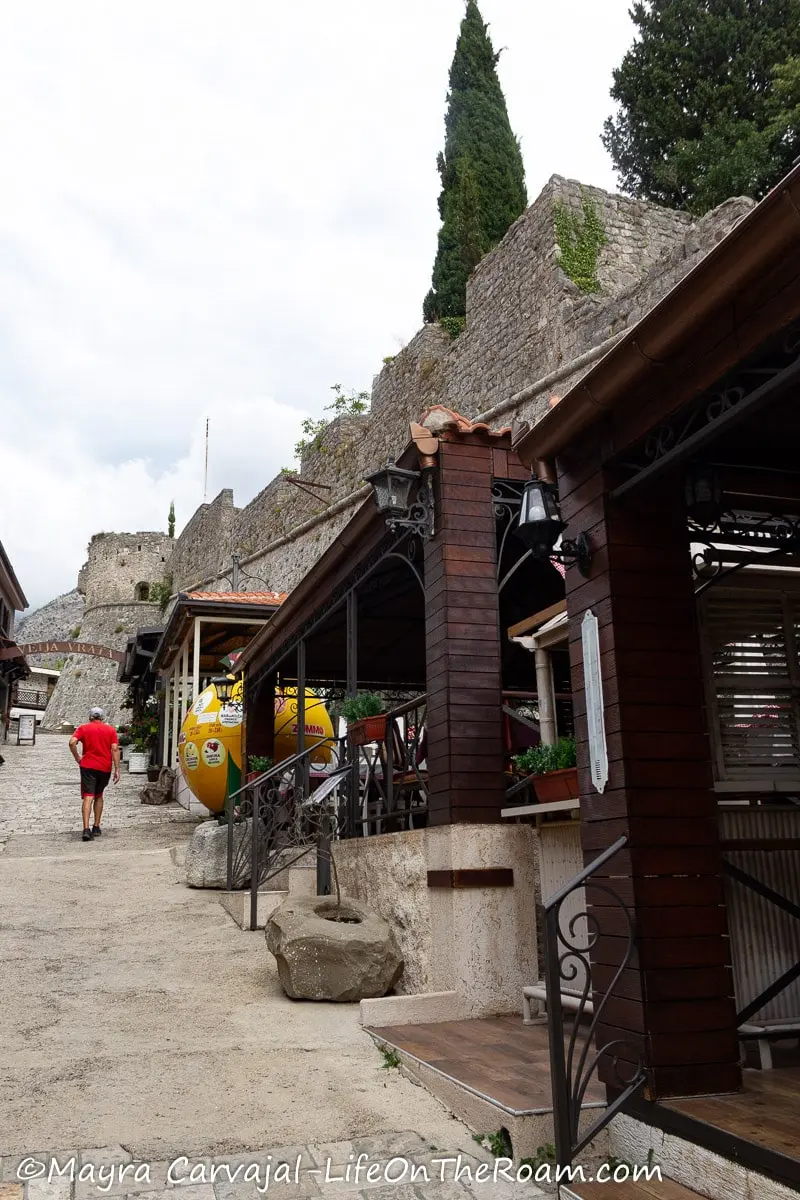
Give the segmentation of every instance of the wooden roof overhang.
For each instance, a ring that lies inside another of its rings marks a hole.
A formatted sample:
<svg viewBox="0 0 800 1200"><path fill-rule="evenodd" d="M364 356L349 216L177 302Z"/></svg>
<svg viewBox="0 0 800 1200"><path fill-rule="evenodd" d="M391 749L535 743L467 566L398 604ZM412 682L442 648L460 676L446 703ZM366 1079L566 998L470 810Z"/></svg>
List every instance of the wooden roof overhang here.
<svg viewBox="0 0 800 1200"><path fill-rule="evenodd" d="M193 630L195 618L201 618L200 637L200 669L203 674L217 673L221 670L220 661L228 654L248 645L275 613L280 611L282 600L277 595L271 599L265 593L260 600L239 599L236 594L220 593L218 599L211 593L196 594L180 593L156 649L152 669L157 672L171 668Z"/></svg>
<svg viewBox="0 0 800 1200"><path fill-rule="evenodd" d="M536 425L518 435L513 446L524 463L536 471L569 451L570 445L595 424L602 422L602 452L605 463L620 462L632 447L641 446L652 432L696 401L699 412L694 429L681 431L680 444L658 455L660 469L666 469L679 457L688 457L727 428L772 403L800 383L800 338L785 333L800 316L800 170L798 166L740 221L722 241L624 336ZM765 353L770 357L769 378L751 373L743 398L731 391L742 383L726 378L735 367L751 360L754 373L768 368L756 360ZM727 389L724 412L715 412L712 401Z"/></svg>
<svg viewBox="0 0 800 1200"><path fill-rule="evenodd" d="M421 552L414 558L410 536L389 531L371 496L363 502L325 552L299 582L275 616L252 641L237 664L252 685L281 668L287 678L293 678L296 646L302 638L306 647L306 676L309 682L345 683L347 657L347 595L355 590L357 597L358 679L364 685L424 690L426 686L423 571ZM417 469L422 442L410 444L396 462L403 468Z"/></svg>
<svg viewBox="0 0 800 1200"><path fill-rule="evenodd" d="M16 679L25 678L30 674L30 668L23 652L14 640L0 633L0 678L9 683Z"/></svg>
<svg viewBox="0 0 800 1200"><path fill-rule="evenodd" d="M12 609L20 611L28 607L28 602L1 542L0 543L0 581L3 585L2 590L10 598Z"/></svg>
<svg viewBox="0 0 800 1200"><path fill-rule="evenodd" d="M332 544L297 585L280 611L249 645L236 666L244 670L249 683L255 685L262 678L282 667L289 679L296 667L293 652L302 638L306 645L306 672L308 681L345 682L347 656L347 593L357 591L359 680L364 683L425 688L424 637L424 596L416 574L422 567L406 559L409 537L389 532L371 497L360 507Z"/></svg>
<svg viewBox="0 0 800 1200"><path fill-rule="evenodd" d="M151 671L155 651L163 633L163 626L154 626L139 628L134 636L129 637L124 652L123 661L118 665L117 682L130 683L137 679L141 679Z"/></svg>

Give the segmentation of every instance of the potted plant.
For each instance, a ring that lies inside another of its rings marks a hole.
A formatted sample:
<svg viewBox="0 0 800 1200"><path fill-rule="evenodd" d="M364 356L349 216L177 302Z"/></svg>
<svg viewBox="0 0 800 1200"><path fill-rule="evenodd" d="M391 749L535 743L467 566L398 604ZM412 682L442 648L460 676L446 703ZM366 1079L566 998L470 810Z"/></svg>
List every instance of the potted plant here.
<svg viewBox="0 0 800 1200"><path fill-rule="evenodd" d="M134 774L142 774L147 771L150 763L150 753L142 739L136 739L134 743L133 751L130 756L128 763L129 773Z"/></svg>
<svg viewBox="0 0 800 1200"><path fill-rule="evenodd" d="M570 799L577 799L579 795L576 762L576 747L574 739L562 737L553 745L540 744L527 750L514 758L515 765L521 773L532 777L537 799L541 803Z"/></svg>
<svg viewBox="0 0 800 1200"><path fill-rule="evenodd" d="M118 737L118 741L120 748L121 762L128 763L134 748L133 742L133 738L128 731L127 727L123 727L119 730Z"/></svg>
<svg viewBox="0 0 800 1200"><path fill-rule="evenodd" d="M133 751L130 756L128 763L129 773L142 774L147 771L151 763L152 754L157 744L158 736L158 715L152 705L146 704L143 708L135 717L130 726L130 732L133 742Z"/></svg>
<svg viewBox="0 0 800 1200"><path fill-rule="evenodd" d="M342 714L348 725L348 733L351 743L356 746L362 746L375 741L383 740L386 735L387 718L385 702L379 695L372 693L363 693L343 700Z"/></svg>
<svg viewBox="0 0 800 1200"><path fill-rule="evenodd" d="M250 755L248 758L248 770L245 782L247 783L251 782L270 769L273 765L273 760L268 756Z"/></svg>

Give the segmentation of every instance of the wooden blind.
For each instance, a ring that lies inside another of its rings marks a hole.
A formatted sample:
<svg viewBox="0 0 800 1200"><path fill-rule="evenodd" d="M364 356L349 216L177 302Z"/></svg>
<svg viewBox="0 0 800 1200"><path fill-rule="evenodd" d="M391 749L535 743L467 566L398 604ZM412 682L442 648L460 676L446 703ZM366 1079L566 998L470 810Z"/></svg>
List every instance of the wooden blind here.
<svg viewBox="0 0 800 1200"><path fill-rule="evenodd" d="M701 598L701 620L710 724L716 752L716 774L719 781L800 779L800 606L800 595L776 589L760 591L708 589Z"/></svg>

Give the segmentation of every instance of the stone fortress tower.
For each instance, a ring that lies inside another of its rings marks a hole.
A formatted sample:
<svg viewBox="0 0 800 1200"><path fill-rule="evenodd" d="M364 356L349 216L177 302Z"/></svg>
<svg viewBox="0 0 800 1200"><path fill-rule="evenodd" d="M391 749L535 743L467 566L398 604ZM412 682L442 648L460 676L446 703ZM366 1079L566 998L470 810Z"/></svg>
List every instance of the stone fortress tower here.
<svg viewBox="0 0 800 1200"><path fill-rule="evenodd" d="M123 650L129 637L138 627L161 624L163 619L159 606L149 600L151 585L168 579L174 541L166 534L158 532L98 533L93 536L88 547L88 559L78 576L78 588L86 602L80 629L71 631L72 639ZM58 730L63 723L78 725L88 719L89 707L102 705L110 722L116 724L125 716L119 712L127 688L116 681L117 663L86 655L69 655L45 715L44 728Z"/></svg>

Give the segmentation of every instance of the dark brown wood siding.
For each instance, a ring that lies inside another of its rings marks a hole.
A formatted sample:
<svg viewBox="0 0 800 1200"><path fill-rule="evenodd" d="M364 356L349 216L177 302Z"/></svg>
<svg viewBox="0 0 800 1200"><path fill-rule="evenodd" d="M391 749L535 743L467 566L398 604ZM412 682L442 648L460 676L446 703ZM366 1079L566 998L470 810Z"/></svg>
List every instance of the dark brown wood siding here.
<svg viewBox="0 0 800 1200"><path fill-rule="evenodd" d="M465 440L440 443L437 506L438 531L425 548L428 724L429 809L431 824L498 821L505 791L501 715L501 659L496 567L495 524L491 493L494 449L488 444Z"/></svg>
<svg viewBox="0 0 800 1200"><path fill-rule="evenodd" d="M588 580L569 568L566 581L581 804L581 837L587 863L624 833L629 845L606 868L606 877L634 912L636 936L635 956L603 1012L602 1041L623 1036L629 1044L622 1057L632 1061L635 1048L643 1053L649 1068L647 1088L650 1097L730 1090L737 1085L739 1067L729 945L721 883L721 853L702 690L699 649L681 483L679 477L666 478L626 504L613 504L606 495L615 482L601 467L602 436L596 431L559 460L559 488L562 512L572 537L582 530L590 535L594 559ZM609 763L609 784L601 795L590 779L580 623L589 608L598 619ZM593 988L603 994L624 957L627 931L622 915L601 892L588 888L588 900L603 932L593 952ZM600 1076L613 1085L613 1069L607 1064Z"/></svg>

